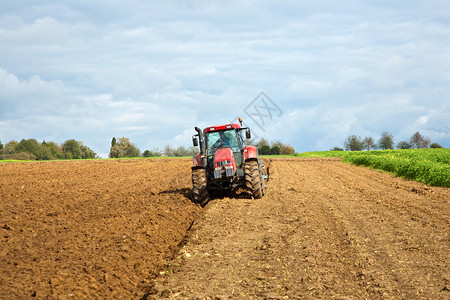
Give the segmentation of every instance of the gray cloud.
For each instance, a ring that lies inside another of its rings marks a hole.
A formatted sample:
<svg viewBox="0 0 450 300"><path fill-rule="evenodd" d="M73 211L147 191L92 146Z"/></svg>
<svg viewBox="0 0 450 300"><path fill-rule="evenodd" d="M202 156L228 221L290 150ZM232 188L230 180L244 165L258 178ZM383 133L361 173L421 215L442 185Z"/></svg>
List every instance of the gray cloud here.
<svg viewBox="0 0 450 300"><path fill-rule="evenodd" d="M238 115L244 116L243 110L262 89L283 109L284 114L263 131L259 130L258 135L291 143L298 151L323 150L340 145L349 134L378 137L382 131L390 130L399 141L419 130L444 146L450 147L448 92L450 56L450 11L444 1L396 3L376 1L376 5L357 1L318 1L313 4L284 1L275 5L268 1L230 1L225 4L217 1L136 1L124 3L105 1L71 1L36 4L31 0L0 3L0 140L5 141L30 137L63 141L70 138L80 139L99 153L107 153L111 136L126 136L143 149L171 144L188 145L193 126L228 122Z"/></svg>

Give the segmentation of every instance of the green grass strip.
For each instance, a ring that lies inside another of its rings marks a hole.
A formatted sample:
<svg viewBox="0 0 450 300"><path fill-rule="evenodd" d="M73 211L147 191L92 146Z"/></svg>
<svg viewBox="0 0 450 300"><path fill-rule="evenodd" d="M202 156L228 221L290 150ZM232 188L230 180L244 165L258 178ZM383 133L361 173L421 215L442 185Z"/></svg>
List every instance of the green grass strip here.
<svg viewBox="0 0 450 300"><path fill-rule="evenodd" d="M310 151L312 152L296 153L292 155L295 157L342 157L348 154L350 152L344 151Z"/></svg>
<svg viewBox="0 0 450 300"><path fill-rule="evenodd" d="M358 165L364 166L379 170L382 170L407 179L414 180L430 185L437 186L450 187L450 149L408 149L404 150L389 150L379 151L351 152L343 156L343 161Z"/></svg>

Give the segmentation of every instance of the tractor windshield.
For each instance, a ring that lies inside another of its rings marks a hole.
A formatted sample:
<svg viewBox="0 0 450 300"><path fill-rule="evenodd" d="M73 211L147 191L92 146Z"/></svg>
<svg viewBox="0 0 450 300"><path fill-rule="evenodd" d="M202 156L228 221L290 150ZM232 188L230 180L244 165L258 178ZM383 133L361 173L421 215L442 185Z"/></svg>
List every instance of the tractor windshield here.
<svg viewBox="0 0 450 300"><path fill-rule="evenodd" d="M217 149L222 148L230 148L234 152L239 152L240 150L238 141L235 130L229 130L225 131L219 131L207 133L206 137L207 145L207 151L208 155L213 155Z"/></svg>

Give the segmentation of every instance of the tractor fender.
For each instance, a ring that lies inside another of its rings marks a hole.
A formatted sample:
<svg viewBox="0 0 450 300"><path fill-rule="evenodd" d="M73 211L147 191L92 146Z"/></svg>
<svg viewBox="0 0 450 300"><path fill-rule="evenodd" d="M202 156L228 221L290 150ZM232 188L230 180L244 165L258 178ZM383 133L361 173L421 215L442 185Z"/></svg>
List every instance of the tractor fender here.
<svg viewBox="0 0 450 300"><path fill-rule="evenodd" d="M244 156L245 160L255 159L258 160L259 156L257 147L251 146L246 146L244 149Z"/></svg>
<svg viewBox="0 0 450 300"><path fill-rule="evenodd" d="M202 159L201 154L198 154L194 156L193 159L193 165L194 167L199 166L203 166L202 161Z"/></svg>
<svg viewBox="0 0 450 300"><path fill-rule="evenodd" d="M201 166L192 166L191 169L192 170L205 169L205 167Z"/></svg>

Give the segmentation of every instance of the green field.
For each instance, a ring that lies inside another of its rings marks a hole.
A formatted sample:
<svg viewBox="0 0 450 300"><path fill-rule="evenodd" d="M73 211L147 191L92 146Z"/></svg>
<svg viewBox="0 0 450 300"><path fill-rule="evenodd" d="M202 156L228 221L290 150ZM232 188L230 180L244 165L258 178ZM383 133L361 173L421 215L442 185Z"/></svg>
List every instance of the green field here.
<svg viewBox="0 0 450 300"><path fill-rule="evenodd" d="M294 155L301 157L343 157L342 161L392 173L392 174L431 185L438 186L450 187L450 149L446 148L440 148L436 149L417 149L395 150L383 150L354 152L342 151L329 151L307 152Z"/></svg>

